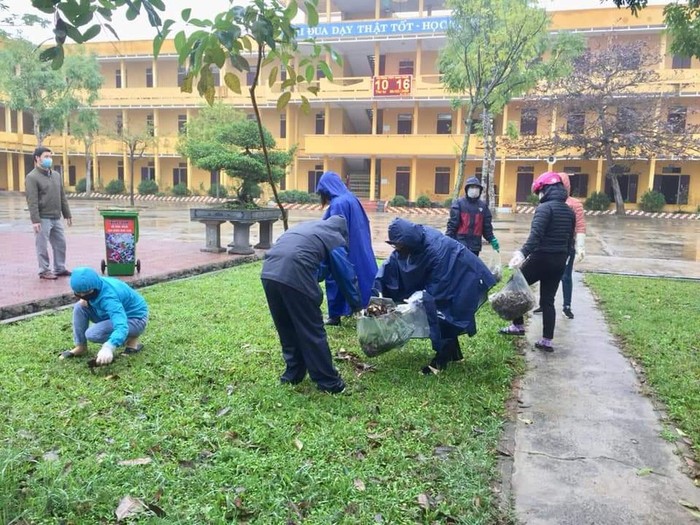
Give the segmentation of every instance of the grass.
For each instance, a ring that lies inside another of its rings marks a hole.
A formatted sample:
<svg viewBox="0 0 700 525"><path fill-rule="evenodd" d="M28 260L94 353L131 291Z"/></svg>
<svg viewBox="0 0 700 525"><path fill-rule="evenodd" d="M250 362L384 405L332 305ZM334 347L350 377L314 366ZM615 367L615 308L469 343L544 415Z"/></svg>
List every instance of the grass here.
<svg viewBox="0 0 700 525"><path fill-rule="evenodd" d="M586 282L594 290L615 335L621 339L627 354L643 365L647 382L666 406L671 417L692 440L696 456L700 461L700 283L676 280L594 275L586 275Z"/></svg>
<svg viewBox="0 0 700 525"><path fill-rule="evenodd" d="M427 341L413 340L406 347L369 360L360 353L353 324L328 330L332 351L356 352L362 362L374 364L377 370L358 375L350 361L335 361L351 394L335 396L319 393L308 379L296 387L282 386L277 382L283 366L279 345L259 281L260 264L252 264L201 277L142 289L151 309L151 320L143 341L147 347L141 354L117 359L113 365L90 373L83 359L57 361L57 352L71 346L70 310L0 328L0 367L4 371L0 385L0 524L74 524L113 523L118 502L129 494L165 514L142 513L138 523L254 523L267 524L448 523L483 524L510 523L510 518L500 509L492 487L497 475L496 449L513 378L521 369L521 362L510 342L495 335L501 323L487 306L478 313L479 335L462 339L465 360L438 376L420 377L418 371L433 355ZM148 464L123 465L119 462L141 459Z"/></svg>

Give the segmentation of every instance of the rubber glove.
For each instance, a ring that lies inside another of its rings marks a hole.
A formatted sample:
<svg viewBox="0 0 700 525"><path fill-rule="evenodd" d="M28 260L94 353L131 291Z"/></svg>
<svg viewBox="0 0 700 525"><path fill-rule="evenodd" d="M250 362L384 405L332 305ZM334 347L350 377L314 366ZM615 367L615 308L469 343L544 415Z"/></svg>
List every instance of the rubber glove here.
<svg viewBox="0 0 700 525"><path fill-rule="evenodd" d="M586 233L577 233L576 235L575 258L575 262L578 263L584 259L585 255L585 241Z"/></svg>
<svg viewBox="0 0 700 525"><path fill-rule="evenodd" d="M105 342L98 353L96 359L96 364L100 366L109 364L113 361L114 351L117 349L111 343Z"/></svg>
<svg viewBox="0 0 700 525"><path fill-rule="evenodd" d="M490 242L491 245L495 251L500 251L500 246L498 240L494 237Z"/></svg>
<svg viewBox="0 0 700 525"><path fill-rule="evenodd" d="M512 269L520 268L520 267L523 263L525 261L525 257L521 251L517 250L518 251L515 251L513 256L509 262L509 268Z"/></svg>

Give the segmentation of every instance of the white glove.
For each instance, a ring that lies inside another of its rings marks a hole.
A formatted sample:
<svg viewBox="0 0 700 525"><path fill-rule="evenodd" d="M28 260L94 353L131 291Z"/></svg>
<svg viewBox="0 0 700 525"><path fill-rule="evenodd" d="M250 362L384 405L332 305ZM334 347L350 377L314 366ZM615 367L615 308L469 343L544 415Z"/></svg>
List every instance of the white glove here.
<svg viewBox="0 0 700 525"><path fill-rule="evenodd" d="M96 363L98 366L107 365L113 361L114 351L117 349L111 343L105 342L98 353L96 359Z"/></svg>
<svg viewBox="0 0 700 525"><path fill-rule="evenodd" d="M518 268L522 265L525 260L525 257L521 251L517 250L518 251L515 251L513 256L509 262L509 267L510 269L514 269Z"/></svg>
<svg viewBox="0 0 700 525"><path fill-rule="evenodd" d="M577 233L576 235L575 258L575 262L578 263L584 259L585 255L585 241L586 233Z"/></svg>

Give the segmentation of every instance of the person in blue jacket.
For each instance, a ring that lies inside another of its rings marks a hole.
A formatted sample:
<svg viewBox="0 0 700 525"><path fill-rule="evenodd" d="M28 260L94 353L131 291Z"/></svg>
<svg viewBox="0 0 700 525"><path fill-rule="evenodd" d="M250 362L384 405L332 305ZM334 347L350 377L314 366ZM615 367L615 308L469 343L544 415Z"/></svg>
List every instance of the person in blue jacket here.
<svg viewBox="0 0 700 525"><path fill-rule="evenodd" d="M482 245L482 237L487 240L496 251L500 250L499 244L493 232L492 215L487 203L480 199L483 188L478 178L472 177L467 180L465 187L465 196L454 201L451 207L446 230L446 235L464 244L472 253L479 256Z"/></svg>
<svg viewBox="0 0 700 525"><path fill-rule="evenodd" d="M338 174L328 170L320 177L316 191L320 195L323 206L329 205L323 216L323 220L338 214L346 218L349 234L349 244L348 249L350 262L354 265L362 299L362 307L367 308L377 270L377 262L373 251L369 220L359 200L345 185ZM350 315L351 309L333 277L326 278L326 290L328 305L328 319L325 324L336 326L341 325L341 317Z"/></svg>
<svg viewBox="0 0 700 525"><path fill-rule="evenodd" d="M112 362L117 348L124 345L124 353L136 353L144 347L138 342L147 325L149 312L147 304L143 297L123 281L114 278L102 277L93 269L86 267L80 267L73 270L70 280L70 285L78 300L73 309L73 328L74 348L61 353L59 357L63 359L79 356L87 351L88 341L103 344L96 358L96 365L105 365Z"/></svg>
<svg viewBox="0 0 700 525"><path fill-rule="evenodd" d="M486 300L488 290L494 286L496 281L486 265L460 243L444 235L436 229L398 218L391 222L388 229L389 242L395 249L379 270L374 288L376 293L392 299L396 302L403 301L417 291L424 290L423 298L430 327L430 337L436 356L421 372L425 374L437 373L446 368L450 361L460 361L462 357L458 336L463 333L473 337L477 331L475 313Z"/></svg>
<svg viewBox="0 0 700 525"><path fill-rule="evenodd" d="M286 368L280 379L281 384L297 384L303 380L307 372L322 392L341 393L346 385L333 365L323 320L321 308L323 296L319 283L331 275L353 312L358 312L363 308L354 270L347 253L348 233L346 219L340 216L333 216L325 220L307 221L287 230L265 254L261 275L262 283L271 315L279 336Z"/></svg>

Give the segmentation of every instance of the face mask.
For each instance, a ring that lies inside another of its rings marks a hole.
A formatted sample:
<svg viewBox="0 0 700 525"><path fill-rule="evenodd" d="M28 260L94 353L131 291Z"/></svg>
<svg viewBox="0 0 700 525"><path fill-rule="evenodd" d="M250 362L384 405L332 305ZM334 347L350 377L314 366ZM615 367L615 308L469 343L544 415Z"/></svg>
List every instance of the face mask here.
<svg viewBox="0 0 700 525"><path fill-rule="evenodd" d="M545 195L543 191L540 191L538 194L539 200L542 201Z"/></svg>
<svg viewBox="0 0 700 525"><path fill-rule="evenodd" d="M76 293L75 294L76 298L83 299L89 301L94 300L99 295L99 291L95 289L94 290L90 290L86 292Z"/></svg>
<svg viewBox="0 0 700 525"><path fill-rule="evenodd" d="M52 158L42 158L40 162L40 166L44 169L50 169L52 166Z"/></svg>
<svg viewBox="0 0 700 525"><path fill-rule="evenodd" d="M470 198L478 198L480 193L480 189L478 188L468 188L467 192L467 196Z"/></svg>

